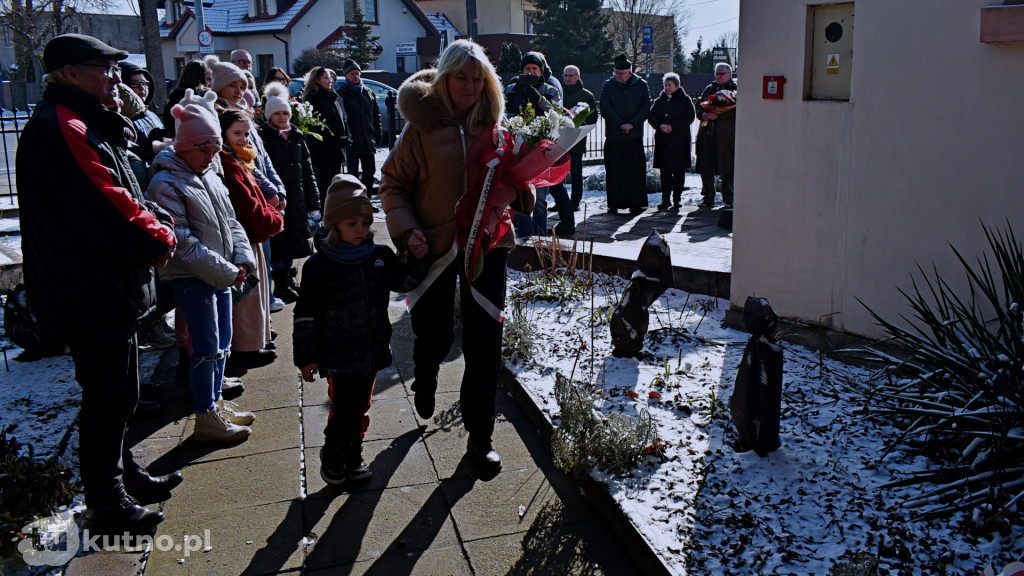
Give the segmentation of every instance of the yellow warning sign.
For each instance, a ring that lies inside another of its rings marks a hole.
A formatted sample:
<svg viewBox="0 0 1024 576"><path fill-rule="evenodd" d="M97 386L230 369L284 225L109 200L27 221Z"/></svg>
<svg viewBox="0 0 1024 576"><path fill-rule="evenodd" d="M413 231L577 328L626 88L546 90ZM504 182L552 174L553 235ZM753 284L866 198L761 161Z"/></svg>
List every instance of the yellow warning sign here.
<svg viewBox="0 0 1024 576"><path fill-rule="evenodd" d="M837 69L840 67L839 62L839 53L827 54L827 69Z"/></svg>

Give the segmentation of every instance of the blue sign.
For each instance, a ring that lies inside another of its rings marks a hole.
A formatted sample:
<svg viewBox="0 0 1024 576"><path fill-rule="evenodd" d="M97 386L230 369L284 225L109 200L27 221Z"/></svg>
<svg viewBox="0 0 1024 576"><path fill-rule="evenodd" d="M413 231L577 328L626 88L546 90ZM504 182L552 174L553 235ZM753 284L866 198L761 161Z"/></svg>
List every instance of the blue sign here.
<svg viewBox="0 0 1024 576"><path fill-rule="evenodd" d="M642 39L641 52L646 53L654 53L653 40L653 26L644 26L642 29Z"/></svg>

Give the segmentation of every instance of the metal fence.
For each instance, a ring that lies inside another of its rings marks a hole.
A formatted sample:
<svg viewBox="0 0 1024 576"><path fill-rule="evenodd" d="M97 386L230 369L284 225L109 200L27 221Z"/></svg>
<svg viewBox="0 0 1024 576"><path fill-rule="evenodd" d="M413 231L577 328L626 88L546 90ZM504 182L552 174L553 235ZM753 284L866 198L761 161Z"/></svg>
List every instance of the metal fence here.
<svg viewBox="0 0 1024 576"><path fill-rule="evenodd" d="M31 116L31 111L8 110L0 108L0 134L3 140L3 160L0 164L0 206L16 204L16 176L15 163L18 141L25 124Z"/></svg>

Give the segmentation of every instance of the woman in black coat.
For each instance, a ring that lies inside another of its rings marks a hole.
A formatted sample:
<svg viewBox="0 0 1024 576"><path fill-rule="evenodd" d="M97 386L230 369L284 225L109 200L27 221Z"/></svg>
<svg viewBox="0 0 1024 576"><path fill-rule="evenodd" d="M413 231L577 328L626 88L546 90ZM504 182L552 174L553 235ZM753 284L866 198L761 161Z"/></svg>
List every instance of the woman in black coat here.
<svg viewBox="0 0 1024 576"><path fill-rule="evenodd" d="M307 76L303 94L303 100L310 103L331 132L319 131L323 141L309 138L307 142L309 146L318 186L321 196L321 204L334 176L342 172L342 167L345 161L345 149L352 142L342 101L332 85L332 75L330 70L319 65L311 70Z"/></svg>
<svg viewBox="0 0 1024 576"><path fill-rule="evenodd" d="M671 190L674 207L679 208L681 204L681 194L684 188L685 173L691 166L691 138L690 127L695 118L695 110L692 100L681 86L678 74L671 72L664 76L664 89L652 106L648 121L656 132L653 166L661 171L662 202L656 207L661 211L669 207L669 194Z"/></svg>

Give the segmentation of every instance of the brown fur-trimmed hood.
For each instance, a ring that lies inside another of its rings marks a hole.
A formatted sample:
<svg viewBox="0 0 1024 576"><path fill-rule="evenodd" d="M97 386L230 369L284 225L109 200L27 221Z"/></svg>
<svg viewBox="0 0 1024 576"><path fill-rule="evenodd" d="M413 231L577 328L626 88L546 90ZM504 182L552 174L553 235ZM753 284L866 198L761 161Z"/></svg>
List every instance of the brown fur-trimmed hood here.
<svg viewBox="0 0 1024 576"><path fill-rule="evenodd" d="M398 101L398 107L402 117L417 129L426 132L430 132L443 126L458 125L449 115L439 96L431 90L431 84L437 75L437 71L433 69L424 69L410 76L399 88Z"/></svg>

